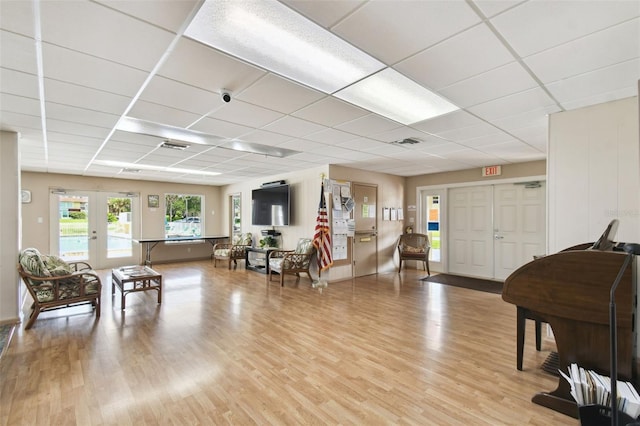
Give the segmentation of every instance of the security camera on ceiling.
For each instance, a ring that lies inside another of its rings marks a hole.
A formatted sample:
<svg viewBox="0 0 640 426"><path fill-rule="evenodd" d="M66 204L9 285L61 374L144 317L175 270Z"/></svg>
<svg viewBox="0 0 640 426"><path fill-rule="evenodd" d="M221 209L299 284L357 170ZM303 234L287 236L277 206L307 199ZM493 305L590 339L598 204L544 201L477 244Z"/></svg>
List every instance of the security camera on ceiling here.
<svg viewBox="0 0 640 426"><path fill-rule="evenodd" d="M229 103L230 102L232 98L231 96L231 92L225 89L222 89L221 93L221 97L222 99L225 103Z"/></svg>

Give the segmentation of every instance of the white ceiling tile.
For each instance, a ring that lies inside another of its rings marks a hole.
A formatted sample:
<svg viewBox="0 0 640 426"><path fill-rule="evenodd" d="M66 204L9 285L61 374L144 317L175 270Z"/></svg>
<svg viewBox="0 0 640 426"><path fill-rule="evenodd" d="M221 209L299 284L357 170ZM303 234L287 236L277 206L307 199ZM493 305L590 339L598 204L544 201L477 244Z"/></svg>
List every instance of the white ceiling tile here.
<svg viewBox="0 0 640 426"><path fill-rule="evenodd" d="M343 132L339 130L335 129L326 129L321 131L310 134L305 137L305 139L322 143L329 145L335 145L341 142L347 141L353 139L354 135L349 133ZM328 150L332 149L331 147L327 147Z"/></svg>
<svg viewBox="0 0 640 426"><path fill-rule="evenodd" d="M499 129L489 123L480 120L475 124L470 126L458 127L452 127L450 130L442 131L437 135L450 141L458 142L462 142L467 140L481 137L495 134L499 132Z"/></svg>
<svg viewBox="0 0 640 426"><path fill-rule="evenodd" d="M256 130L242 136L241 140L243 141L261 144L263 145L274 146L287 141L291 138L288 136L277 133L261 130Z"/></svg>
<svg viewBox="0 0 640 426"><path fill-rule="evenodd" d="M563 1L536 0L526 2L492 19L492 23L507 40L520 56L528 56L546 49L571 41L613 25L617 24L640 15L640 7L637 1L618 0L602 1Z"/></svg>
<svg viewBox="0 0 640 426"><path fill-rule="evenodd" d="M22 133L25 129L42 130L42 123L40 117L38 116L29 115L11 112L6 112L4 110L0 116L0 121L2 130L18 132Z"/></svg>
<svg viewBox="0 0 640 426"><path fill-rule="evenodd" d="M36 99L19 96L6 93L0 93L0 111L11 111L11 112L35 116L40 116L40 102Z"/></svg>
<svg viewBox="0 0 640 426"><path fill-rule="evenodd" d="M443 132L449 131L453 129L480 124L481 120L474 116L463 110L458 110L453 112L430 119L410 125L412 127L425 132L438 135Z"/></svg>
<svg viewBox="0 0 640 426"><path fill-rule="evenodd" d="M330 28L341 19L366 1L367 0L325 0L321 2L317 2L305 0L282 0L282 2L318 24L326 28Z"/></svg>
<svg viewBox="0 0 640 426"><path fill-rule="evenodd" d="M546 153L548 130L547 125L542 125L538 126L534 126L515 129L511 133L519 139L537 149L539 152Z"/></svg>
<svg viewBox="0 0 640 426"><path fill-rule="evenodd" d="M623 88L604 92L583 98L575 99L577 100L563 102L563 107L568 110L585 107L617 100L638 96L638 91L637 87L632 86L628 86Z"/></svg>
<svg viewBox="0 0 640 426"><path fill-rule="evenodd" d="M237 98L243 101L257 105L263 105L282 113L288 114L315 102L327 96L320 92L291 81L271 73L270 73L240 93Z"/></svg>
<svg viewBox="0 0 640 426"><path fill-rule="evenodd" d="M213 118L223 120L250 127L259 128L264 126L282 117L284 114L267 109L237 100L237 101L225 104L207 116Z"/></svg>
<svg viewBox="0 0 640 426"><path fill-rule="evenodd" d="M450 153L468 149L467 147L456 143L450 142L444 142L446 143L430 144L425 144L418 147L419 150L426 152L432 155L442 156Z"/></svg>
<svg viewBox="0 0 640 426"><path fill-rule="evenodd" d="M481 73L514 61L513 56L489 28L484 24L480 24L417 54L397 64L394 68L416 81L426 86L436 90Z"/></svg>
<svg viewBox="0 0 640 426"><path fill-rule="evenodd" d="M43 41L144 70L151 70L157 63L175 36L167 31L93 2L67 1L40 1L42 36Z"/></svg>
<svg viewBox="0 0 640 426"><path fill-rule="evenodd" d="M556 106L555 101L542 89L537 87L535 88L480 104L468 108L469 111L483 119L491 121L500 118L523 113L529 111L543 108Z"/></svg>
<svg viewBox="0 0 640 426"><path fill-rule="evenodd" d="M375 114L371 114L343 123L335 127L340 130L362 136L368 136L377 133L379 133L401 127L399 123L377 115Z"/></svg>
<svg viewBox="0 0 640 426"><path fill-rule="evenodd" d="M68 105L103 112L121 115L125 110L130 100L125 96L108 93L103 91L54 80L45 79L44 86L47 101L50 102Z"/></svg>
<svg viewBox="0 0 640 426"><path fill-rule="evenodd" d="M134 105L127 115L127 116L148 121L179 127L186 128L202 117L200 115L189 112L154 103L138 100Z"/></svg>
<svg viewBox="0 0 640 426"><path fill-rule="evenodd" d="M6 31L0 31L0 63L2 67L33 74L37 74L37 63L36 56L35 41L31 38ZM4 12L4 4L3 6L3 14Z"/></svg>
<svg viewBox="0 0 640 426"><path fill-rule="evenodd" d="M118 10L129 15L134 16L144 21L151 23L172 31L177 32L181 25L191 12L198 4L199 0L166 0L155 2L151 8L149 3L144 1L101 0L96 0L97 2Z"/></svg>
<svg viewBox="0 0 640 426"><path fill-rule="evenodd" d="M139 99L167 106L196 114L205 115L213 109L220 106L224 103L217 94L212 92L162 77L156 76L150 81L148 85L142 93Z"/></svg>
<svg viewBox="0 0 640 426"><path fill-rule="evenodd" d="M34 13L33 2L27 1L4 1L1 3L0 24L1 27L11 32L27 36L34 39L35 35L33 13Z"/></svg>
<svg viewBox="0 0 640 426"><path fill-rule="evenodd" d="M528 155L538 155L541 153L532 147L522 142L515 140L497 144L486 145L481 148L483 152L502 158L509 156L518 155L530 156Z"/></svg>
<svg viewBox="0 0 640 426"><path fill-rule="evenodd" d="M370 113L365 110L347 103L339 99L330 97L321 100L313 104L291 114L294 116L323 125L332 127L363 116Z"/></svg>
<svg viewBox="0 0 640 426"><path fill-rule="evenodd" d="M39 99L38 80L35 75L3 68L0 68L0 92L35 99Z"/></svg>
<svg viewBox="0 0 640 426"><path fill-rule="evenodd" d="M533 88L537 85L535 81L516 61L511 63L454 84L437 91L460 107L467 107Z"/></svg>
<svg viewBox="0 0 640 426"><path fill-rule="evenodd" d="M491 17L508 9L513 7L518 4L527 0L472 0L479 8L483 14L487 17Z"/></svg>
<svg viewBox="0 0 640 426"><path fill-rule="evenodd" d="M296 150L300 151L309 152L317 148L322 147L326 148L327 144L319 142L303 139L299 139L295 138L283 143L279 144L278 147L283 148ZM300 154L295 154L289 158L296 158Z"/></svg>
<svg viewBox="0 0 640 426"><path fill-rule="evenodd" d="M541 126L545 128L547 127L549 114L561 111L561 109L557 106L551 106L549 107L541 108L523 113L507 116L503 118L492 120L492 124L506 131L513 132L514 130L532 126Z"/></svg>
<svg viewBox="0 0 640 426"><path fill-rule="evenodd" d="M266 72L254 66L222 53L202 44L183 37L179 41L167 60L158 71L159 75L219 94L223 88L235 92L239 92L263 76Z"/></svg>
<svg viewBox="0 0 640 426"><path fill-rule="evenodd" d="M362 151L369 151L369 150L381 147L384 143L372 139L366 138L357 138L342 142L335 145L345 148L353 150Z"/></svg>
<svg viewBox="0 0 640 426"><path fill-rule="evenodd" d="M92 125L110 129L116 125L120 117L118 115L100 112L82 108L48 102L45 105L46 115L47 119L54 119L62 121L66 121L83 124L86 123L91 123Z"/></svg>
<svg viewBox="0 0 640 426"><path fill-rule="evenodd" d="M543 83L547 83L567 78L636 58L640 57L640 17L606 29L525 58L525 62L540 79Z"/></svg>
<svg viewBox="0 0 640 426"><path fill-rule="evenodd" d="M203 132L212 135L227 138L237 138L253 130L254 127L244 126L226 121L212 118L210 117L205 117L189 128L192 130Z"/></svg>
<svg viewBox="0 0 640 426"><path fill-rule="evenodd" d="M459 144L472 148L476 148L499 143L503 143L513 141L515 140L514 137L504 132L499 132L471 139L466 139Z"/></svg>
<svg viewBox="0 0 640 426"><path fill-rule="evenodd" d="M324 129L321 125L304 120L291 116L285 116L262 128L266 130L294 137L303 137L306 135L320 131Z"/></svg>
<svg viewBox="0 0 640 426"><path fill-rule="evenodd" d="M404 126L382 132L370 135L369 138L384 142L391 142L398 141L403 139L410 138L421 140L425 140L429 135L426 134L417 129L408 126Z"/></svg>
<svg viewBox="0 0 640 426"><path fill-rule="evenodd" d="M479 18L466 3L459 1L420 1L402 2L402 7L398 7L398 3L390 1L369 1L333 27L333 31L356 46L368 52L374 57L388 64L393 64L462 30L480 22Z"/></svg>
<svg viewBox="0 0 640 426"><path fill-rule="evenodd" d="M146 73L136 69L109 61L49 44L43 43L42 49L44 74L46 78L97 89L112 93L128 96L132 96L136 94L142 85L146 77Z"/></svg>
<svg viewBox="0 0 640 426"><path fill-rule="evenodd" d="M548 84L547 87L554 96L562 104L611 92L632 88L637 92L637 88L638 76L640 76L640 59L635 59L623 63L584 74L571 78Z"/></svg>
<svg viewBox="0 0 640 426"><path fill-rule="evenodd" d="M47 130L51 132L55 132L72 135L86 136L92 138L101 138L103 141L108 135L110 130L109 128L86 125L84 124L58 120L47 118Z"/></svg>

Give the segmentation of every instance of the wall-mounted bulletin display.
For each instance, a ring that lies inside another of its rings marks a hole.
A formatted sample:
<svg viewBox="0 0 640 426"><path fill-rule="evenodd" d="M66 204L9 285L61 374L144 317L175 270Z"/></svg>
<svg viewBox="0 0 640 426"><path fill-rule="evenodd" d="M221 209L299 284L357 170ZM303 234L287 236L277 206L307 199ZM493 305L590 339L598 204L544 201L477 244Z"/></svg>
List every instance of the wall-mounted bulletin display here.
<svg viewBox="0 0 640 426"><path fill-rule="evenodd" d="M387 221L390 220L390 208L386 207L384 207L383 210L383 220Z"/></svg>
<svg viewBox="0 0 640 426"><path fill-rule="evenodd" d="M397 211L397 218L399 221L403 221L404 219L403 208L398 208Z"/></svg>
<svg viewBox="0 0 640 426"><path fill-rule="evenodd" d="M349 223L352 222L351 213L355 204L351 196L351 186L350 182L330 180L328 188L330 188L332 203L332 252L333 260L344 260L348 258L348 237L353 235L353 231L349 231L354 227Z"/></svg>

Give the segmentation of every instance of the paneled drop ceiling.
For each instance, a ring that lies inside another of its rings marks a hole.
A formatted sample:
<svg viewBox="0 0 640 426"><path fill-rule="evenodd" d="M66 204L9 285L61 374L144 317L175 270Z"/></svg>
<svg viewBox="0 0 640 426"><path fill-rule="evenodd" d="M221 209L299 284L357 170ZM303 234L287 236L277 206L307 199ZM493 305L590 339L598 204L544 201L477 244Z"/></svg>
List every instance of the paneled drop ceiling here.
<svg viewBox="0 0 640 426"><path fill-rule="evenodd" d="M546 159L547 121L548 114L638 95L637 83L640 78L640 1L592 0L565 1L509 0L334 1L282 0L283 4L380 62L383 70L394 70L452 102L459 110L426 120L405 125L367 110L220 51L184 35L203 2L191 0L97 1L0 1L0 129L20 133L21 170L133 179L223 185L331 163L405 176ZM203 138L195 143L164 135L123 131L117 126L125 120L187 130ZM178 150L159 147L166 140L189 145L188 149ZM222 88L233 93L230 103L221 101ZM283 157L269 155L271 147L288 154ZM232 149L237 145L256 147L258 151ZM408 138L420 141L412 144L397 143Z"/></svg>

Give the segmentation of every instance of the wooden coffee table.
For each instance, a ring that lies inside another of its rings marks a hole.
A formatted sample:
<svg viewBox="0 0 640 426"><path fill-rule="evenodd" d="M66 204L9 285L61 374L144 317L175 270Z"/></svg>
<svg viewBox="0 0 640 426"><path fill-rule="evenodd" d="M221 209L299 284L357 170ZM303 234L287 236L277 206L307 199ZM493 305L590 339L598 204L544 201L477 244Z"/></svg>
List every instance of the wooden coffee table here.
<svg viewBox="0 0 640 426"><path fill-rule="evenodd" d="M134 292L154 290L158 291L158 299L157 303L160 304L162 300L162 275L149 267L135 265L137 266L128 266L112 269L112 296L114 296L116 285L121 293L121 309L125 310L125 296L130 293Z"/></svg>

